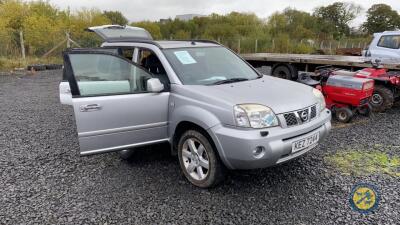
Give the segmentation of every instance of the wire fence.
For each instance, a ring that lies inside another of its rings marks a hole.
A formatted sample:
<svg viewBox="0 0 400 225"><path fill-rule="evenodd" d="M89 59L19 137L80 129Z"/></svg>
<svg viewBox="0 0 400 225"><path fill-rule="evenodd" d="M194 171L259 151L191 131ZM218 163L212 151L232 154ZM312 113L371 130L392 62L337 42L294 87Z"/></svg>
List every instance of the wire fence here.
<svg viewBox="0 0 400 225"><path fill-rule="evenodd" d="M13 32L5 30L0 30L0 69L2 66L2 60L7 59L16 59L23 62L23 66L27 63L25 58L34 58L39 59L35 61L43 60L48 57L52 57L61 59L61 55L62 51L70 47L96 47L101 44L101 40L93 34L71 34L67 31L58 32L41 39L36 37L41 35L24 32ZM241 38L217 38L216 41L230 48L238 53L259 53L263 52L276 53L318 54L337 54L339 49L356 49L355 53L361 53L361 49L366 48L370 40L367 38L360 38L337 40L315 40L309 39L295 40L287 38L273 38L265 37L255 38L243 37Z"/></svg>
<svg viewBox="0 0 400 225"><path fill-rule="evenodd" d="M272 39L244 38L238 39L218 39L215 40L239 53L260 53L264 52L273 53L286 53L309 54L338 54L338 50L345 49L352 49L361 51L367 47L370 41L368 38L360 39L327 40L320 40L304 39L300 40L286 39Z"/></svg>

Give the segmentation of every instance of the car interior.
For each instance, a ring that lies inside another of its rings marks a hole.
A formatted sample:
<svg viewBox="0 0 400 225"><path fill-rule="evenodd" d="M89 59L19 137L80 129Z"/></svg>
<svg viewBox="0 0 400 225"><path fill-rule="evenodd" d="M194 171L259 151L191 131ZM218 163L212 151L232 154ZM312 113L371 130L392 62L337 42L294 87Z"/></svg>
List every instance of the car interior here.
<svg viewBox="0 0 400 225"><path fill-rule="evenodd" d="M156 55L156 54L149 50L145 49L140 49L138 63L140 65L153 75L154 77L159 79L164 85L164 86L167 90L169 87L169 80L166 72L161 62L157 56Z"/></svg>

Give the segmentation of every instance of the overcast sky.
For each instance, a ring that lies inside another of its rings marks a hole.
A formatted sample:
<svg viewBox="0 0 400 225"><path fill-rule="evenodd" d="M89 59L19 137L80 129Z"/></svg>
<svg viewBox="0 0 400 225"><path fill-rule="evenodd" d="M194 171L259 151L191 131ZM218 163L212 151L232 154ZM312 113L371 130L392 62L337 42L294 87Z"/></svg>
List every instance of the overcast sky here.
<svg viewBox="0 0 400 225"><path fill-rule="evenodd" d="M300 10L311 12L316 6L327 5L340 0L50 0L51 3L56 5L63 9L69 7L73 10L84 7L89 8L98 8L102 10L116 10L120 11L131 21L149 20L154 21L163 18L175 18L175 15L184 14L203 14L207 15L214 12L221 14L225 14L232 11L245 12L251 12L255 13L262 18L266 18L276 11L280 11L288 7L293 7ZM392 6L392 8L400 12L400 0L353 0L352 2L359 4L364 8L364 13L371 5L379 3L384 3ZM352 22L355 25L361 24L365 18L364 15Z"/></svg>

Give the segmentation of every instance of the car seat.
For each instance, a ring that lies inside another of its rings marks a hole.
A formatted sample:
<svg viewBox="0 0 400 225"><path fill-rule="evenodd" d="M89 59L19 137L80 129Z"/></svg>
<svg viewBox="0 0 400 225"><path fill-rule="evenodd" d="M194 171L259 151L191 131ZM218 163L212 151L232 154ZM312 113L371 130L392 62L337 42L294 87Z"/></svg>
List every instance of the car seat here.
<svg viewBox="0 0 400 225"><path fill-rule="evenodd" d="M146 68L149 72L153 74L155 78L157 78L167 87L169 84L169 80L166 72L161 62L156 55L152 54L142 60L142 62L141 62L144 68Z"/></svg>

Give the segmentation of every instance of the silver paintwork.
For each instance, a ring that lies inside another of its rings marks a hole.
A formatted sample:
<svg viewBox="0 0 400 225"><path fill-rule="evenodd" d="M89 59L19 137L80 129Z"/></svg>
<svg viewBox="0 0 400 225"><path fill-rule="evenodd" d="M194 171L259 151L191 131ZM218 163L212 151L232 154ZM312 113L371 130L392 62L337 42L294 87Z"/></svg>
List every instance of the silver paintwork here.
<svg viewBox="0 0 400 225"><path fill-rule="evenodd" d="M72 98L80 146L81 150L81 154L85 155L91 153L123 149L147 143L158 142L168 140L168 101L170 93L165 92L161 93L148 93L93 97ZM97 110L81 111L81 107L96 104L102 107Z"/></svg>
<svg viewBox="0 0 400 225"><path fill-rule="evenodd" d="M367 57L373 60L378 59L384 60L383 61L382 63L389 63L396 64L400 63L400 50L399 48L395 49L382 47L378 46L378 44L382 36L400 36L400 31L384 31L386 32L379 33L375 33L372 41L368 47L369 48L362 53L362 55Z"/></svg>
<svg viewBox="0 0 400 225"><path fill-rule="evenodd" d="M147 81L147 90L150 92L158 93L164 90L164 86L160 81L158 78L152 78L148 80Z"/></svg>
<svg viewBox="0 0 400 225"><path fill-rule="evenodd" d="M137 48L146 48L151 50L158 56L166 71L170 82L170 92L148 93L95 97L68 98L66 91L66 84L60 84L60 98L62 103L73 105L76 120L81 151L81 155L94 154L125 149L132 147L157 143L167 141L172 142L177 126L182 122L191 122L203 128L211 137L224 164L231 169L247 169L267 167L287 161L303 154L312 148L307 149L291 154L291 146L293 142L305 137L313 132L320 132L320 142L327 136L331 127L331 115L329 110L318 111L316 118L306 123L291 127L286 127L282 121L282 115L287 112L299 110L317 104L317 99L313 94L311 87L294 82L266 76L255 80L212 86L190 85L183 85L159 48L155 45L144 43L104 43L103 46L129 46L135 48L133 61L137 61ZM233 112L233 106L246 103L262 104L271 108L278 117L281 122L280 126L271 128L259 129L248 129L236 127ZM266 153L261 157L256 159L252 153L257 146L264 146ZM96 104L101 107L97 110L81 112L80 107ZM190 43L173 42L169 46L176 48L180 46L184 47ZM269 135L265 137L260 135L260 131L268 131ZM169 45L166 41L165 46Z"/></svg>

